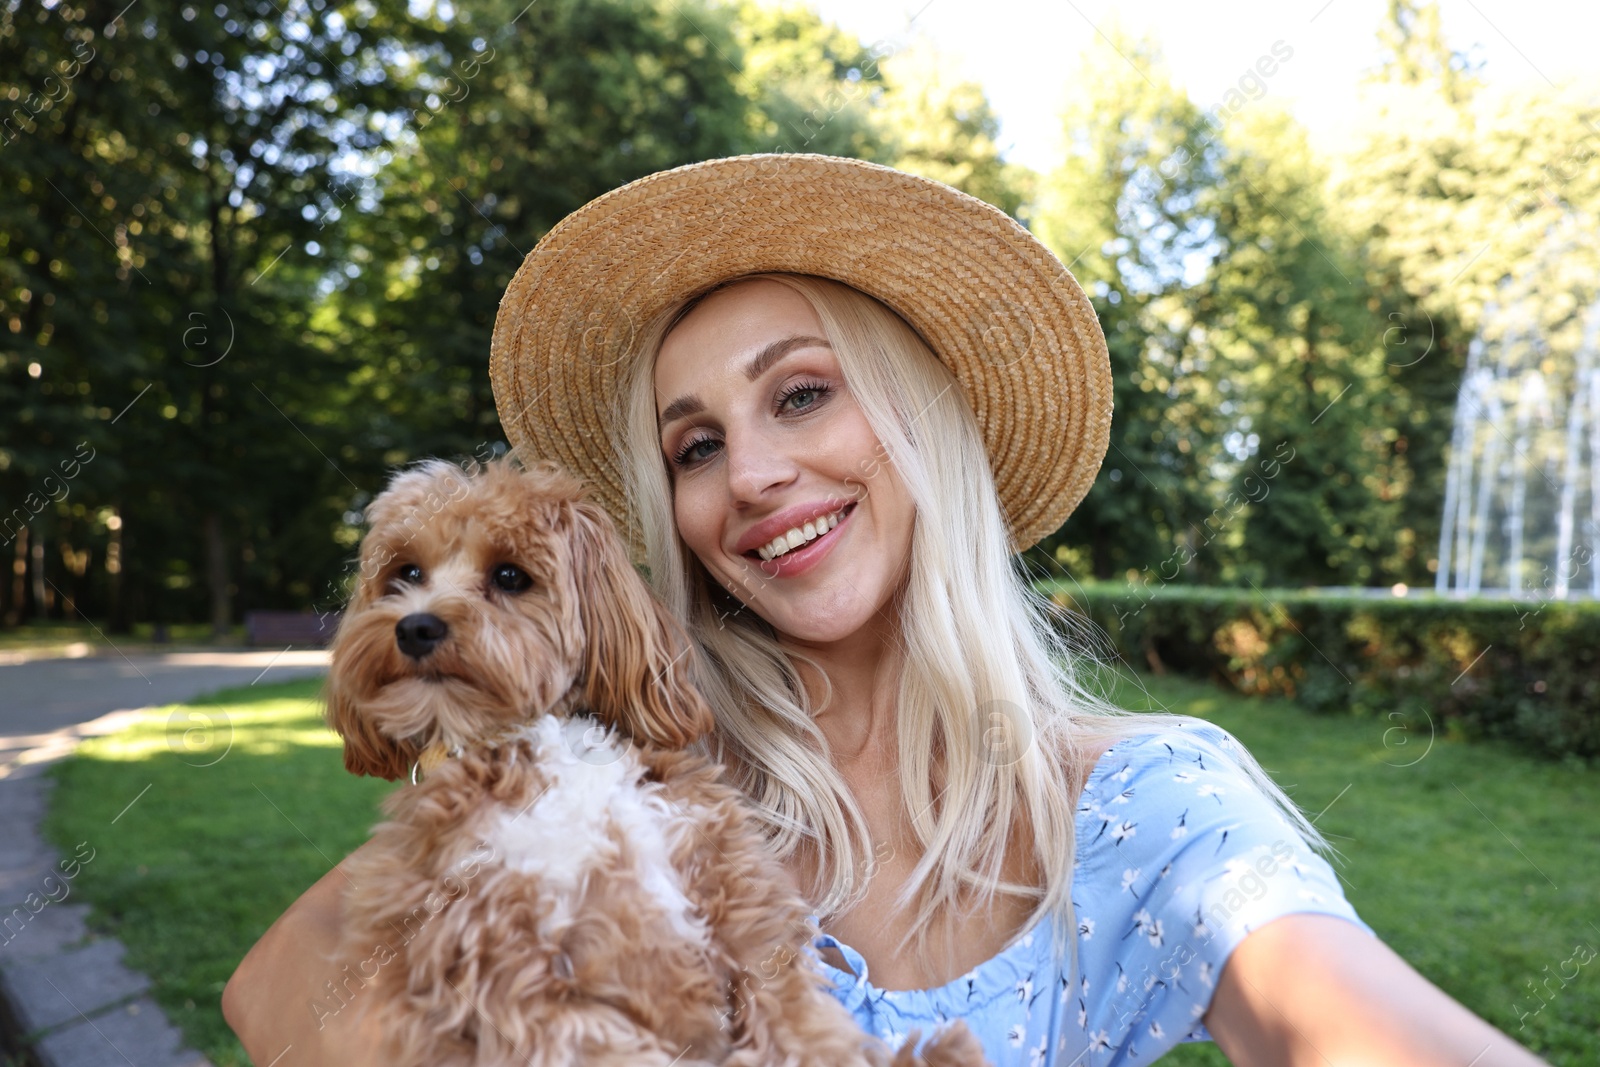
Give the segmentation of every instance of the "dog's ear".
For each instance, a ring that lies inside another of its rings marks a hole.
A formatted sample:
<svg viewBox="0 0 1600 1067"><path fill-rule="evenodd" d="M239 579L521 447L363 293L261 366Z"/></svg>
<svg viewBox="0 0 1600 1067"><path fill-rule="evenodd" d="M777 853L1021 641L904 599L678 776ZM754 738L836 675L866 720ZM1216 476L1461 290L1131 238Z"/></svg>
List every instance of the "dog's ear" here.
<svg viewBox="0 0 1600 1067"><path fill-rule="evenodd" d="M407 777L418 754L415 746L383 736L365 716L361 715L351 688L355 681L339 661L342 645L337 634L331 648L333 663L324 686L325 721L344 741L343 753L345 767L351 774L378 777L393 781ZM354 613L347 611L341 622L341 629Z"/></svg>
<svg viewBox="0 0 1600 1067"><path fill-rule="evenodd" d="M688 745L714 728L710 707L689 679L691 647L687 634L658 601L633 566L610 515L593 502L581 500L572 504L575 582L585 637L583 691L588 708L605 722L614 723L635 738L673 749Z"/></svg>
<svg viewBox="0 0 1600 1067"><path fill-rule="evenodd" d="M384 737L356 711L353 703L331 676L325 687L326 719L330 727L340 734L344 741L343 754L345 767L351 774L378 777L391 781L399 780L407 776L416 757L411 747Z"/></svg>

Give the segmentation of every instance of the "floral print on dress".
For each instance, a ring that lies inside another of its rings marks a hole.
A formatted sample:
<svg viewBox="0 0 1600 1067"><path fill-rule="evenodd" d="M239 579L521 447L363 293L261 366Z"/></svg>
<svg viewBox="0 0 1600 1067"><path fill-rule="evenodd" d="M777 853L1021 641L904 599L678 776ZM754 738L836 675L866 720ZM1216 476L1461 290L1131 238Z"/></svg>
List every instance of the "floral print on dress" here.
<svg viewBox="0 0 1600 1067"><path fill-rule="evenodd" d="M1070 959L1053 955L1054 931L1038 925L969 973L935 989L887 991L872 986L866 962L855 949L824 933L807 951L863 1028L898 1047L910 1030L921 1029L923 1042L956 1017L967 1021L995 1067L1122 1067L1150 1063L1181 1042L1211 1040L1202 1021L1230 952L1253 930L1286 913L1311 912L1343 917L1369 935L1376 936L1348 903L1336 876L1233 760L1241 744L1220 727L1197 720L1181 728L1157 730L1116 742L1100 757L1087 780L1076 815L1077 851L1072 888L1079 971L1069 973ZM833 968L815 950L834 946L851 970ZM1210 742L1225 759L1195 741L1198 735Z"/></svg>

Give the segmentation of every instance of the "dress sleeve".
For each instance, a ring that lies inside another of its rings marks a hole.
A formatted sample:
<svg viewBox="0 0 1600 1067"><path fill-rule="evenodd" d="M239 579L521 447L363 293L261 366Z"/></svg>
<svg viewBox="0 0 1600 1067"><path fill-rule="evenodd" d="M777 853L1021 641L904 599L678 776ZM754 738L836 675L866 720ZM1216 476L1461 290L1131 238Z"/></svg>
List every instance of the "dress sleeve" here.
<svg viewBox="0 0 1600 1067"><path fill-rule="evenodd" d="M1118 942L1118 977L1105 991L1098 1013L1108 1037L1128 1050L1186 1040L1212 1040L1201 1019L1210 1006L1218 978L1233 949L1252 931L1285 914L1308 912L1335 915L1376 936L1346 900L1336 874L1233 759L1242 749L1238 741L1215 724L1199 723L1184 728L1160 731L1128 744L1088 803L1090 841L1079 844L1101 868L1096 882L1117 895L1118 905L1096 909L1114 925L1101 931ZM1196 741L1197 734L1214 743L1224 758Z"/></svg>

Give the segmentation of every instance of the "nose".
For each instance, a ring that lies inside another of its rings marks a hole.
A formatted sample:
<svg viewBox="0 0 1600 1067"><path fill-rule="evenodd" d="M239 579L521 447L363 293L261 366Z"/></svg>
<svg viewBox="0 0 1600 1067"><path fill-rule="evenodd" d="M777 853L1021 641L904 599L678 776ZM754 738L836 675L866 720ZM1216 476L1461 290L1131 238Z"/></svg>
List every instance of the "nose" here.
<svg viewBox="0 0 1600 1067"><path fill-rule="evenodd" d="M786 484L797 476L797 465L783 448L781 442L752 432L737 434L731 427L726 434L724 447L729 491L736 500L758 501L769 489Z"/></svg>
<svg viewBox="0 0 1600 1067"><path fill-rule="evenodd" d="M444 621L429 613L414 613L403 618L397 622L395 629L398 647L406 655L414 659L420 659L428 655L448 633L448 628Z"/></svg>

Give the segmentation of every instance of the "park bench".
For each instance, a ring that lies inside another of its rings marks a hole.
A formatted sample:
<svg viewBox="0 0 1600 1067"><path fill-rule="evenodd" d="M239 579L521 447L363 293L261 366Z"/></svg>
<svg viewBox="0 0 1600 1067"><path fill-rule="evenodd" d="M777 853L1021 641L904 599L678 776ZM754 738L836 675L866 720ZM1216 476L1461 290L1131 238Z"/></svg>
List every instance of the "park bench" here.
<svg viewBox="0 0 1600 1067"><path fill-rule="evenodd" d="M331 640L341 616L340 612L318 613L258 610L247 612L245 616L246 640L249 645L284 646L301 645L324 646Z"/></svg>

